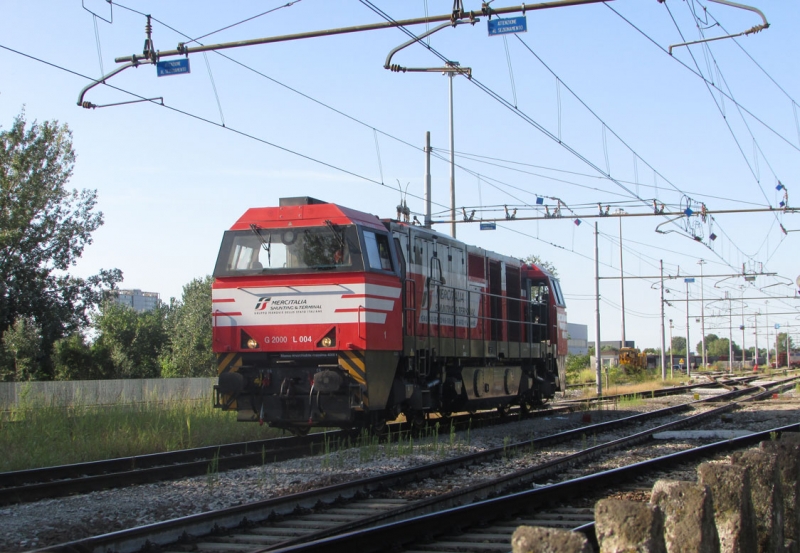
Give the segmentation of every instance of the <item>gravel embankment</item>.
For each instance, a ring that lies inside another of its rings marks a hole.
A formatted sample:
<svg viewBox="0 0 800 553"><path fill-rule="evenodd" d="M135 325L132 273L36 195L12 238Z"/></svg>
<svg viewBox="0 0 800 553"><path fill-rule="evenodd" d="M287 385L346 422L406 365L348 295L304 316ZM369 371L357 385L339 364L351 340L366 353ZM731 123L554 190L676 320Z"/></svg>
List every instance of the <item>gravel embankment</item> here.
<svg viewBox="0 0 800 553"><path fill-rule="evenodd" d="M450 435L439 436L437 447L415 439L413 453L397 453L397 445L357 448L306 459L295 460L211 475L11 506L0 509L0 550L11 552L24 551L95 535L303 491L309 489L398 470L450 457L529 439L585 425L583 412L521 421L501 427L478 429L455 434L452 447ZM539 463L623 435L619 432L586 437L583 443L573 443L485 464L479 468L466 470L398 492L403 497L416 498L444 492ZM779 399L748 406L733 413L732 422L708 421L704 428L766 429L798 421L799 400L792 391ZM601 422L690 400L690 395L623 404L611 409L591 412L592 422ZM632 462L651 455L654 447L663 454L697 444L697 442L666 442L635 449L623 455L609 455L596 461L589 469L608 468ZM581 467L573 467L561 477L569 478L584 472Z"/></svg>

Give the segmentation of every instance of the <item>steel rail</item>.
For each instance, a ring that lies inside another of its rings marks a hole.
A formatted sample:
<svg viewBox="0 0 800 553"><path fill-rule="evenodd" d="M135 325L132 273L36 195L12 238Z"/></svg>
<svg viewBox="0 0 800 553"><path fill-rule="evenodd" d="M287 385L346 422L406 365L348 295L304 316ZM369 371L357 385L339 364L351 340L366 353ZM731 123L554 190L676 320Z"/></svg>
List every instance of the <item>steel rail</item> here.
<svg viewBox="0 0 800 553"><path fill-rule="evenodd" d="M215 446L99 461L0 473L0 506L102 490L207 474L212 462L216 471L233 470L317 454L326 443L346 443L350 436L344 431L313 434L307 437L290 437ZM445 419L439 429L440 434L449 431L449 423L456 426L469 425L473 427L490 424L502 424L522 414L516 411L498 419L491 411L473 415L462 415ZM592 403L628 397L632 394L567 401L565 405L532 412L532 416L546 416L557 412L580 410L587 402ZM671 388L645 394L655 397L686 392L692 388L725 385L711 382L693 386ZM390 436L410 431L410 426L398 423ZM725 382L744 382L755 377L745 377ZM429 419L427 424L434 424L436 419Z"/></svg>
<svg viewBox="0 0 800 553"><path fill-rule="evenodd" d="M350 432L337 430L300 437L287 437L205 447L121 458L0 473L0 506L102 490L207 474L212 462L215 471L220 472L319 454L327 444L344 444L355 441ZM521 414L516 411L509 412L505 418L500 418L493 412L459 415L441 420L440 433L450 432L450 423L457 428L468 425L474 428L489 425L504 424ZM566 405L529 412L529 416L540 417L579 409L580 405ZM411 430L409 423L394 423L390 435L400 435ZM428 424L436 423L436 419L429 419Z"/></svg>
<svg viewBox="0 0 800 553"><path fill-rule="evenodd" d="M132 553L147 545L162 545L175 542L187 535L205 535L214 529L221 530L234 528L244 523L257 523L276 516L287 516L300 509L311 509L318 505L356 496L438 475L514 451L533 447L537 449L566 440L579 438L589 433L611 430L615 427L692 409L697 405L727 397L732 398L755 390L751 388L724 393L718 396L612 421L590 425L557 434L473 454L396 472L268 500L185 517L71 542L39 550L64 553L78 549L85 552L102 553L110 551L121 553ZM791 379L771 384L784 385Z"/></svg>
<svg viewBox="0 0 800 553"><path fill-rule="evenodd" d="M674 467L678 463L693 461L729 451L751 446L765 440L769 440L785 432L796 432L800 430L800 422L745 436L710 444L555 484L548 486L450 509L397 522L299 545L278 549L272 549L273 553L327 553L331 551L358 551L362 553L373 553L396 550L419 541L422 536L427 540L475 526L485 525L497 520L507 520L551 503L586 495L589 490L614 486L651 471ZM583 525L582 532L593 532L593 526Z"/></svg>

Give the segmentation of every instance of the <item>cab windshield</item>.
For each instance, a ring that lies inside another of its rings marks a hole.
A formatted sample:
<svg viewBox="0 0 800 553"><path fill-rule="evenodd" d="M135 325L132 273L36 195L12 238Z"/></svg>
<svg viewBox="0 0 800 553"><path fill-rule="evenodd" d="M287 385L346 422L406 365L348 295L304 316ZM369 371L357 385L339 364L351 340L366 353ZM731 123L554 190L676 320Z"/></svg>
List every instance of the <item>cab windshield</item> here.
<svg viewBox="0 0 800 553"><path fill-rule="evenodd" d="M227 231L224 236L213 276L234 276L275 272L308 272L328 270L364 270L356 229L354 225L340 226L326 221L325 226L266 229L253 224L249 230Z"/></svg>

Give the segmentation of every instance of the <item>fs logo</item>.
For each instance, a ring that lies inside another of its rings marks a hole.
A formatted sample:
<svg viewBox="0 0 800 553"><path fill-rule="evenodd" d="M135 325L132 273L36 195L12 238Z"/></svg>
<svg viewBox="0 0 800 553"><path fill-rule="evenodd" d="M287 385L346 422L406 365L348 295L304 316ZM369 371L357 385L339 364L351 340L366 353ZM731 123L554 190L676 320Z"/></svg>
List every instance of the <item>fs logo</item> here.
<svg viewBox="0 0 800 553"><path fill-rule="evenodd" d="M266 309L271 299L271 297L260 297L255 307L255 311L262 311Z"/></svg>

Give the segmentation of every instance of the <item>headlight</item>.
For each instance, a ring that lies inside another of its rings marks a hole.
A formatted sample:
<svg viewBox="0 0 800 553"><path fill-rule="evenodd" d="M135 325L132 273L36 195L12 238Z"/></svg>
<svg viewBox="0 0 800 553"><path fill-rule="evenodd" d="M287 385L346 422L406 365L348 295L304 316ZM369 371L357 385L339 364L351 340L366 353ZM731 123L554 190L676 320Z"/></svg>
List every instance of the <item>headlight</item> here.
<svg viewBox="0 0 800 553"><path fill-rule="evenodd" d="M255 349L258 348L258 343L255 339L251 338L247 341L247 347L251 349Z"/></svg>
<svg viewBox="0 0 800 553"><path fill-rule="evenodd" d="M324 347L331 347L333 343L332 339L330 337L326 336L321 341L321 345Z"/></svg>

